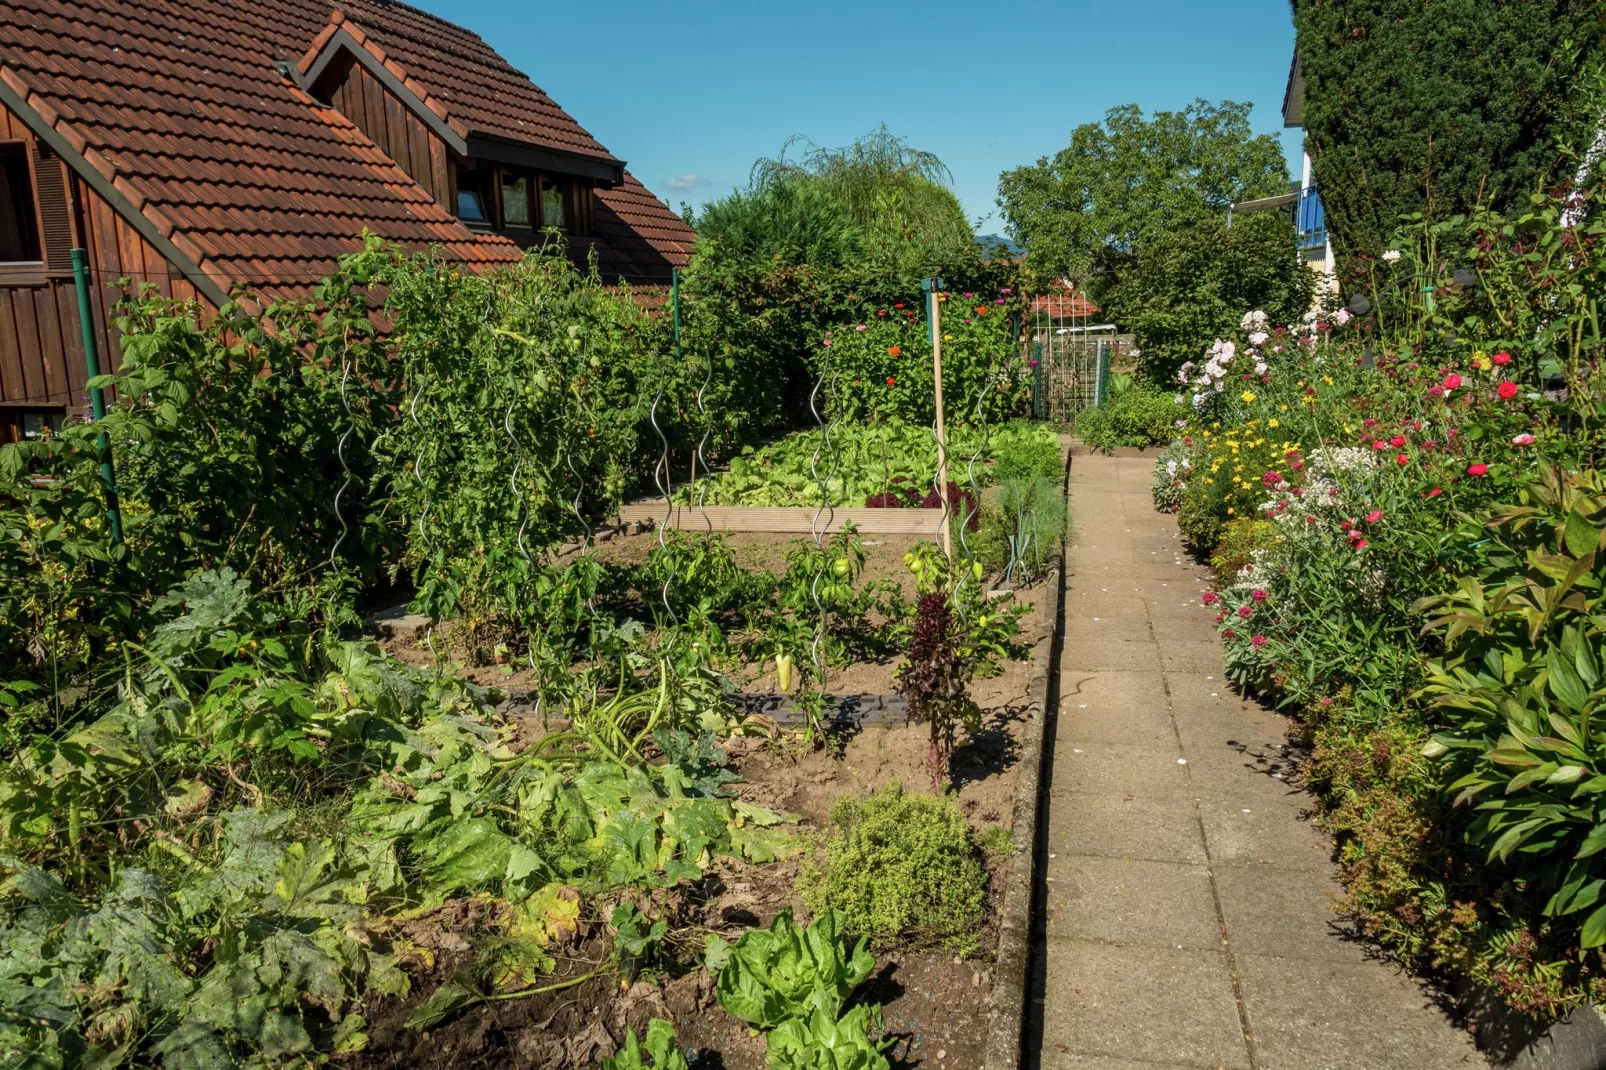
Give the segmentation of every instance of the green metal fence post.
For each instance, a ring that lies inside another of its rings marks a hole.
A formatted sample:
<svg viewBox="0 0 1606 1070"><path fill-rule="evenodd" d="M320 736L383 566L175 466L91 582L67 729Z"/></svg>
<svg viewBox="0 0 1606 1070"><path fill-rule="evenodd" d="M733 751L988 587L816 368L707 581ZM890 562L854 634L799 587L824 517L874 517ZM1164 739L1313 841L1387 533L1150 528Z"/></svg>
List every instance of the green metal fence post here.
<svg viewBox="0 0 1606 1070"><path fill-rule="evenodd" d="M675 358L679 362L681 355L680 324L680 284L678 268L672 268L672 305L673 327L673 342Z"/></svg>
<svg viewBox="0 0 1606 1070"><path fill-rule="evenodd" d="M1035 420L1042 421L1046 419L1047 400L1044 396L1044 374L1042 362L1043 344L1035 341L1032 345L1033 359L1033 415Z"/></svg>
<svg viewBox="0 0 1606 1070"><path fill-rule="evenodd" d="M84 249L74 247L71 252L87 376L93 417L97 424L103 421L105 414L103 390L92 382L100 375L97 340ZM106 500L106 512L113 545L120 545L123 540L122 525L111 449L108 437L104 430L99 430L96 442L99 459L99 470Z"/></svg>

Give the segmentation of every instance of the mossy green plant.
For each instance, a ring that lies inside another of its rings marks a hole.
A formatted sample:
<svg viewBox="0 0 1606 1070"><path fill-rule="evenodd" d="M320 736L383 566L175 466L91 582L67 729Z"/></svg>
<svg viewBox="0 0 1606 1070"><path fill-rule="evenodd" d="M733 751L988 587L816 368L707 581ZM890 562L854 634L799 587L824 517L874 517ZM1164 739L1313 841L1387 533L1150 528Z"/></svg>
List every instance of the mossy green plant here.
<svg viewBox="0 0 1606 1070"><path fill-rule="evenodd" d="M950 798L906 791L895 782L871 796L842 796L832 805L829 827L804 863L800 887L804 901L813 910L834 909L842 912L845 930L868 938L873 946L938 946L964 954L976 950L988 877L966 819Z"/></svg>

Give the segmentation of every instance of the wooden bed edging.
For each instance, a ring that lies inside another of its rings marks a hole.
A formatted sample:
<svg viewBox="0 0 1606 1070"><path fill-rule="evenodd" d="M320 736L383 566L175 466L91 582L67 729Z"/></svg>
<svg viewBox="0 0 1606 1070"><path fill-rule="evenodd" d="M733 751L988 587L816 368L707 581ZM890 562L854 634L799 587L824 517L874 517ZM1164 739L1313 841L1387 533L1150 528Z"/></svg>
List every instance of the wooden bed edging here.
<svg viewBox="0 0 1606 1070"><path fill-rule="evenodd" d="M760 532L811 534L817 521L823 533L836 533L850 520L860 534L915 534L935 537L939 534L942 510L913 508L841 508L821 510L816 506L770 507L709 506L700 509L693 506L676 506L671 513L661 501L620 506L619 517L620 524L639 523L689 531Z"/></svg>

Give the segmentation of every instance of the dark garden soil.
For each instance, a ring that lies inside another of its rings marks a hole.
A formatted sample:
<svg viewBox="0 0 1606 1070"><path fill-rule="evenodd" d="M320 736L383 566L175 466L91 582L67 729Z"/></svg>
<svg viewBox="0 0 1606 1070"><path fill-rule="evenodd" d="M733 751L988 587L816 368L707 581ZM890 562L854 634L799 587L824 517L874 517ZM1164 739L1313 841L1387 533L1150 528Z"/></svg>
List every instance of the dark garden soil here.
<svg viewBox="0 0 1606 1070"><path fill-rule="evenodd" d="M477 1006L419 1034L402 1027L416 1005L469 961L473 918L458 913L408 929L407 938L434 953L433 967L415 973L413 992L405 1001L387 997L361 1009L369 1022L367 1051L343 1059L350 1067L546 1067L565 1070L595 1067L621 1043L627 1027L641 1033L652 1017L670 1019L694 1069L764 1070L764 1040L718 1006L708 972L699 965L680 967L624 985L615 974L604 974L569 988ZM732 787L744 799L796 817L801 841L825 826L832 801L843 795L869 793L895 780L914 790L929 790L928 733L924 726L866 724L820 745L788 732L732 738L724 744L742 781ZM987 1031L998 904L990 899L978 950L966 959L940 951L878 950L876 972L856 998L882 1004L894 1067L975 1067L981 1064ZM670 917L675 959L696 964L707 932L733 940L790 906L801 923L811 916L797 896L798 856L761 866L719 860L696 885L651 893L653 904L636 900L651 917ZM975 682L972 692L985 712L979 731L963 734L952 763L955 799L977 832L1009 827L1026 719L1029 660L1009 661L1000 676ZM594 915L566 949L557 973L537 983L544 986L582 976L607 962L607 930ZM913 582L902 560L916 535L866 540L866 580L898 582L912 598ZM833 670L829 689L836 694L893 693L894 660ZM735 534L728 539L744 567L784 569L784 548L795 536ZM655 542L649 533L602 543L596 551L609 561L640 560ZM517 690L521 680L492 666L463 672L488 686ZM745 691L773 691L774 679L764 666L747 666L737 680ZM1028 650L1050 619L1036 606L1022 621L1020 641ZM414 662L430 659L414 636L388 639L386 648ZM514 738L526 746L546 731L532 715ZM1019 593L1020 602L1048 603L1046 584ZM1007 850L988 855L989 867L1005 864Z"/></svg>

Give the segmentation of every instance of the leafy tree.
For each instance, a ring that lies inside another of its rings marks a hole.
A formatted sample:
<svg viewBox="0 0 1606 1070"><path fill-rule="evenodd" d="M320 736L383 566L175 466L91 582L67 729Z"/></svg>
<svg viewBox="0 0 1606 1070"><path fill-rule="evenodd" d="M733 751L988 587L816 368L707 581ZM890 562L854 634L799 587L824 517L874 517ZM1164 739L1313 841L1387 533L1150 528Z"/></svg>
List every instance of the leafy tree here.
<svg viewBox="0 0 1606 1070"><path fill-rule="evenodd" d="M1296 322L1310 304L1311 274L1296 254L1293 225L1278 211L1236 216L1228 229L1224 217L1207 215L1188 227L1151 236L1120 261L1104 299L1109 314L1133 332L1141 352L1144 376L1154 382L1168 382L1182 361L1195 358L1210 341L1236 328L1247 310L1263 309L1274 323Z"/></svg>
<svg viewBox="0 0 1606 1070"><path fill-rule="evenodd" d="M1040 283L1066 274L1083 279L1154 237L1168 235L1208 217L1223 216L1232 202L1285 192L1289 185L1282 148L1274 135L1252 135L1249 120L1252 104L1225 101L1215 104L1200 99L1177 112L1157 112L1147 121L1137 104L1109 109L1103 122L1084 124L1074 129L1069 146L1032 164L1003 173L998 196L1010 235L1030 250L1028 265Z"/></svg>
<svg viewBox="0 0 1606 1070"><path fill-rule="evenodd" d="M1448 218L1482 201L1500 209L1575 170L1566 158L1590 140L1598 119L1598 95L1582 91L1598 70L1604 17L1597 0L1293 0L1298 57L1306 84L1303 108L1307 144L1336 247L1344 256L1382 252L1402 214L1421 212L1431 219Z"/></svg>

